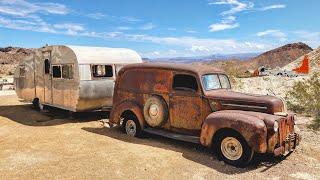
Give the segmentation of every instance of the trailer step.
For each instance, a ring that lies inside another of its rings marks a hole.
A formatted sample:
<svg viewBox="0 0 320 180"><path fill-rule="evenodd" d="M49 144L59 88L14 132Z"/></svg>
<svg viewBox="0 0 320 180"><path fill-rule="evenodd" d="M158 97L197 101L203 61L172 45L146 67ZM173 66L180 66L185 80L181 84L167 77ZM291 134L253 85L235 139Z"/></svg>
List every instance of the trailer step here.
<svg viewBox="0 0 320 180"><path fill-rule="evenodd" d="M153 128L147 127L149 128L145 128L143 131L148 133L157 135L165 137L172 139L188 142L194 143L196 144L200 144L200 138L197 136L186 135L170 132L163 130Z"/></svg>

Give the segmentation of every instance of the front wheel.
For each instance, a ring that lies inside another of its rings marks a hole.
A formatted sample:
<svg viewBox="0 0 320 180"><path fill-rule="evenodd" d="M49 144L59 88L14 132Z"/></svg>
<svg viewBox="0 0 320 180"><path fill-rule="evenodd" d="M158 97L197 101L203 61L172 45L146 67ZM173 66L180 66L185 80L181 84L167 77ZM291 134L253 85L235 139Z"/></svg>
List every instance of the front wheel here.
<svg viewBox="0 0 320 180"><path fill-rule="evenodd" d="M124 118L123 124L124 132L128 135L134 137L138 137L140 136L142 131L141 130L140 124L136 118L126 118L125 120Z"/></svg>
<svg viewBox="0 0 320 180"><path fill-rule="evenodd" d="M227 132L229 133L224 133L218 136L216 142L215 149L218 157L222 160L228 164L238 167L244 167L249 164L252 159L254 152L251 147L247 144L246 140L239 134L235 132Z"/></svg>

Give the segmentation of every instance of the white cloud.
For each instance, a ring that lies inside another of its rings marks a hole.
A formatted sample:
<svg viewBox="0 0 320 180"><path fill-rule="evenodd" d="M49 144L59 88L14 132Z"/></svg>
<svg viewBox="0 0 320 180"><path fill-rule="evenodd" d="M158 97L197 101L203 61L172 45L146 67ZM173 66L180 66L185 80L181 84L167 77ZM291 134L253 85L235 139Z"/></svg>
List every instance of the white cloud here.
<svg viewBox="0 0 320 180"><path fill-rule="evenodd" d="M143 20L133 17L129 16L125 16L123 17L119 17L120 20L127 22L133 23L142 21Z"/></svg>
<svg viewBox="0 0 320 180"><path fill-rule="evenodd" d="M54 24L53 27L57 30L66 30L66 32L65 33L69 35L78 35L80 33L85 31L85 29L82 25L78 24L70 23L64 23L62 24Z"/></svg>
<svg viewBox="0 0 320 180"><path fill-rule="evenodd" d="M211 24L209 27L209 31L211 32L215 32L229 29L233 29L238 27L241 25L240 24L236 22L236 14L246 11L266 11L271 9L275 9L284 8L287 6L283 4L277 4L255 9L254 7L255 5L254 3L250 1L230 0L220 0L216 1L212 0L208 0L208 4L211 5L226 5L230 7L228 10L224 11L220 14L222 17L220 21L221 22Z"/></svg>
<svg viewBox="0 0 320 180"><path fill-rule="evenodd" d="M228 29L233 29L239 27L239 24L237 23L233 24L221 23L222 24L216 23L218 24L213 24L209 26L210 30L208 31L213 32L220 31Z"/></svg>
<svg viewBox="0 0 320 180"><path fill-rule="evenodd" d="M191 34L198 33L197 31L193 30L186 30L187 33L193 33Z"/></svg>
<svg viewBox="0 0 320 180"><path fill-rule="evenodd" d="M237 0L219 0L219 1L212 2L214 1L209 1L208 5L228 5L232 7L228 10L221 13L221 15L225 16L226 15L232 15L246 10L251 9L254 7L254 3L247 1L249 2L241 2Z"/></svg>
<svg viewBox="0 0 320 180"><path fill-rule="evenodd" d="M150 30L155 28L157 26L152 23L148 23L140 27L141 30Z"/></svg>
<svg viewBox="0 0 320 180"><path fill-rule="evenodd" d="M208 47L202 46L192 45L190 49L192 52L210 52L210 49Z"/></svg>
<svg viewBox="0 0 320 180"><path fill-rule="evenodd" d="M307 31L303 30L298 30L300 31L295 31L292 33L296 36L295 41L301 41L309 45L313 48L318 48L320 45L320 31L316 32Z"/></svg>
<svg viewBox="0 0 320 180"><path fill-rule="evenodd" d="M171 46L174 47L178 47L192 50L200 50L205 51L209 53L236 53L253 52L262 51L272 47L270 44L263 44L251 42L248 45L248 42L239 42L235 40L231 39L217 39L207 38L185 37L162 37L143 35L126 35L125 38L132 41L143 42L150 42L158 44Z"/></svg>
<svg viewBox="0 0 320 180"><path fill-rule="evenodd" d="M125 26L121 26L116 28L119 30L124 30L122 31L127 30L131 30L133 28Z"/></svg>
<svg viewBox="0 0 320 180"><path fill-rule="evenodd" d="M1 1L0 2L0 13L2 14L20 16L27 16L31 14L39 13L48 14L56 14L61 15L68 14L70 11L66 6L58 3L30 3L24 0L3 0Z"/></svg>
<svg viewBox="0 0 320 180"><path fill-rule="evenodd" d="M107 16L106 15L102 13L89 13L91 14L87 14L87 17L94 19L97 19L98 20L103 18Z"/></svg>
<svg viewBox="0 0 320 180"><path fill-rule="evenodd" d="M275 4L277 5L272 5L263 7L258 10L263 11L265 11L273 9L279 9L286 8L286 5L282 4Z"/></svg>
<svg viewBox="0 0 320 180"><path fill-rule="evenodd" d="M258 32L256 35L259 37L272 37L277 38L281 41L286 41L287 39L287 35L281 31L280 30L276 30L270 29L271 30L261 31L263 32Z"/></svg>

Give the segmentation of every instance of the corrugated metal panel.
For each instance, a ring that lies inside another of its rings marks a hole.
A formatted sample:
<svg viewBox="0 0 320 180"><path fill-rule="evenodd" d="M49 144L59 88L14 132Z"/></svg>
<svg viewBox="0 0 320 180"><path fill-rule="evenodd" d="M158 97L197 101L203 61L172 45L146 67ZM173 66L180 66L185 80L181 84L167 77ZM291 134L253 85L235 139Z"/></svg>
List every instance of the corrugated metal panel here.
<svg viewBox="0 0 320 180"><path fill-rule="evenodd" d="M80 63L79 68L80 80L91 80L91 76L90 65L83 65L83 64L81 65Z"/></svg>
<svg viewBox="0 0 320 180"><path fill-rule="evenodd" d="M75 46L66 46L69 48L74 52L77 57L78 63L81 64L123 64L136 63L140 63L143 61L142 60L139 54L133 50L121 48L115 48L97 47Z"/></svg>

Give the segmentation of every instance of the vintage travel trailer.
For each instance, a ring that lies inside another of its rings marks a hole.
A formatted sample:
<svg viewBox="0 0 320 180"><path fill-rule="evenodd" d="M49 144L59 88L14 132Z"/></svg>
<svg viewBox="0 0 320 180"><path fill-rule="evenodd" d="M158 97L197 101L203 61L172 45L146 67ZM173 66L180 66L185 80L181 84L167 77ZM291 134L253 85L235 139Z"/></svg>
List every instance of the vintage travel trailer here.
<svg viewBox="0 0 320 180"><path fill-rule="evenodd" d="M118 72L124 65L134 63L142 63L142 60L138 53L132 50L119 48L91 47L77 46L69 46L57 45L55 46L47 46L34 50L33 54L20 62L15 72L14 79L16 92L19 98L32 102L38 109L43 109L44 105L51 106L75 112L97 110L111 107L115 80Z"/></svg>

